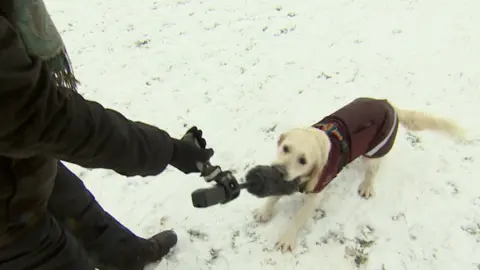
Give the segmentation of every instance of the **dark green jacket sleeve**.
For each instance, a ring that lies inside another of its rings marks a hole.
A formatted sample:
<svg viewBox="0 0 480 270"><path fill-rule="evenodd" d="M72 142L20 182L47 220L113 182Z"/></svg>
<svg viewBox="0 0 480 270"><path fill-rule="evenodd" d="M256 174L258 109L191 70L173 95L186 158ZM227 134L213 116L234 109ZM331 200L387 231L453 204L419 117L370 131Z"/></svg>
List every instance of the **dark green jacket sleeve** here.
<svg viewBox="0 0 480 270"><path fill-rule="evenodd" d="M0 155L12 157L43 156L50 157L74 163L87 168L99 168L112 169L121 174L128 176L138 175L143 176L155 175L161 173L171 161L173 150L172 140L168 133L155 127L139 122L130 121L116 111L104 108L98 103L83 99L81 95L71 90L57 87L52 81L48 71L40 60L27 54L16 31L4 17L0 17Z"/></svg>

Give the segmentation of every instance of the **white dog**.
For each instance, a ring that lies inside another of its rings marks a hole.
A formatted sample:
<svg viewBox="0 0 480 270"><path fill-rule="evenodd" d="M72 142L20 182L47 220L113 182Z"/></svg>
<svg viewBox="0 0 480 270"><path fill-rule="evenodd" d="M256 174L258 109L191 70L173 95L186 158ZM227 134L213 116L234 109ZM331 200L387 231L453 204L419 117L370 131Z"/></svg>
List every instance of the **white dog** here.
<svg viewBox="0 0 480 270"><path fill-rule="evenodd" d="M301 189L305 197L305 203L298 211L289 224L277 243L276 247L283 252L293 250L296 245L298 231L304 226L308 218L312 217L320 198L319 193L349 163L359 157L364 158L366 168L364 178L358 189L359 194L366 199L374 195L374 189L375 177L384 157L393 147L399 124L410 130L428 130L441 131L456 139L464 139L465 131L453 121L430 115L422 112L400 109L394 106L386 100L382 100L367 98L358 98L322 120L311 127L293 129L282 134L278 140L277 157L272 165L284 167L286 181L300 180ZM274 213L274 207L281 196L267 197L265 204L254 212L254 219L259 222L265 222L271 219Z"/></svg>

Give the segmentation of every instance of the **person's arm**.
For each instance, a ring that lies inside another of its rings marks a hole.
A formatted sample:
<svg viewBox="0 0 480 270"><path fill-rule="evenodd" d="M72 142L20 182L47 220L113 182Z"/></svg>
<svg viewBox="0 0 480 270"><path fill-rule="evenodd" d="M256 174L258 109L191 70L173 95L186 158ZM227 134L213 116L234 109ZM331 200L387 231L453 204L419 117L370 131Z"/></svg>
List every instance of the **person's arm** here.
<svg viewBox="0 0 480 270"><path fill-rule="evenodd" d="M73 163L88 168L99 168L112 169L121 174L128 176L138 175L143 176L155 175L161 173L171 161L174 148L172 139L167 132L143 123L130 121L116 111L107 109L98 103L83 99L81 95L69 89L58 88L50 78L50 74L40 60L27 54L17 32L5 18L0 16L0 155L14 157L24 157L36 155L47 156Z"/></svg>

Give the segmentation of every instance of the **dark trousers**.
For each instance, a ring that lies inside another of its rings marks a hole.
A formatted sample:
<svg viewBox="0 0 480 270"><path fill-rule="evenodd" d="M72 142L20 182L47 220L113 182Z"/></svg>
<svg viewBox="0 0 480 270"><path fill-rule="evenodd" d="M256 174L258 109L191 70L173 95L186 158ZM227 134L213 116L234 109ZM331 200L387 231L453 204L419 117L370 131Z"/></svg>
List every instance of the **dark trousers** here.
<svg viewBox="0 0 480 270"><path fill-rule="evenodd" d="M95 270L92 262L88 257L84 249L79 245L77 241L69 232L64 230L50 214L46 214L34 227L30 227L24 231L24 235L13 244L1 250L0 251L0 270L65 270L69 269L74 270Z"/></svg>
<svg viewBox="0 0 480 270"><path fill-rule="evenodd" d="M102 209L80 179L67 168L59 162L57 174L53 191L49 200L48 210L35 225L25 229L23 236L13 244L0 250L0 270L94 270L96 266L99 270L113 269L134 269L129 254L135 255L134 249L141 249L144 239L137 237ZM119 265L131 268L115 268Z"/></svg>

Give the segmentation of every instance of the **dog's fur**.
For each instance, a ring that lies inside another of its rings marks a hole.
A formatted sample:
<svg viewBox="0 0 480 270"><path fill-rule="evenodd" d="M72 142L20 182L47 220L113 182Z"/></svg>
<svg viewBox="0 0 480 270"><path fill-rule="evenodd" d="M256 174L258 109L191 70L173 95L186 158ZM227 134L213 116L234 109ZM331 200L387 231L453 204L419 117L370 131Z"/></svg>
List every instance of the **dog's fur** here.
<svg viewBox="0 0 480 270"><path fill-rule="evenodd" d="M292 129L280 135L277 147L277 157L273 164L285 166L287 173L285 180L291 181L299 176L301 179L301 183L306 183L306 191L312 191L315 187L322 171L327 162L331 146L330 140L326 133L314 127ZM455 139L465 139L465 130L453 121L424 113L419 111L401 109L392 105L398 116L400 124L407 129L416 131L429 130L443 132ZM306 193L304 205L298 211L288 225L286 229L277 242L276 247L283 252L287 251L291 251L295 248L298 232L312 215L321 197L322 192L318 193ZM374 195L375 178L384 158L370 158L362 156L366 168L364 178L357 190L361 196L367 199ZM280 198L280 196L267 197L263 206L254 212L254 219L259 222L265 222L271 219L274 213L274 207ZM284 146L289 147L288 151L285 151ZM304 159L301 163L298 159Z"/></svg>

